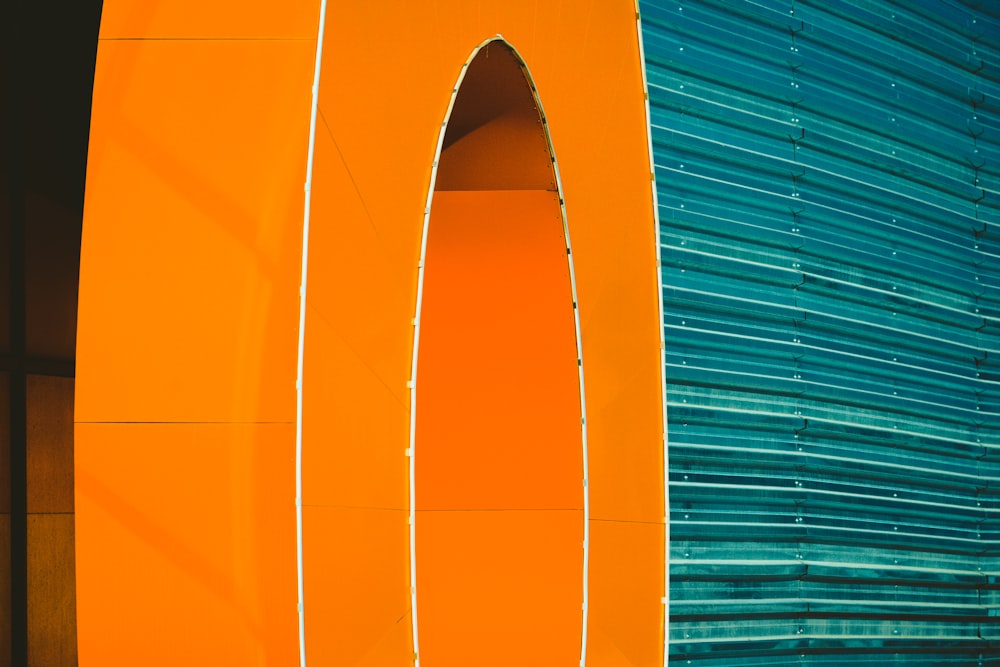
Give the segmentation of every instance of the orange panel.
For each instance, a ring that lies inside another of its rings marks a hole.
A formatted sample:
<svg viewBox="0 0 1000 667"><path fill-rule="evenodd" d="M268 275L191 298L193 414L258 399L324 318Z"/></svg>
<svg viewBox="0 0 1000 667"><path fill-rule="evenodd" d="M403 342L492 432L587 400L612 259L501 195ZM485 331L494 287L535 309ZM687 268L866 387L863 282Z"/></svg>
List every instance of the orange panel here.
<svg viewBox="0 0 1000 667"><path fill-rule="evenodd" d="M78 337L77 421L290 421L294 420L295 330L302 205L312 47L305 42L103 41L99 46L85 204Z"/></svg>
<svg viewBox="0 0 1000 667"><path fill-rule="evenodd" d="M578 370L570 279L557 194L543 191L455 192L435 192L428 241L419 357L416 450L417 510L486 509L582 509L582 444Z"/></svg>
<svg viewBox="0 0 1000 667"><path fill-rule="evenodd" d="M662 583L654 581L651 573L663 570L664 556L663 524L596 520L591 522L590 585L590 628L588 650L588 665L604 667L662 667L664 605L660 602L663 592Z"/></svg>
<svg viewBox="0 0 1000 667"><path fill-rule="evenodd" d="M407 471L402 462L408 431L408 408L405 397L394 392L357 350L344 341L330 322L310 311L308 341L321 340L323 345L312 345L310 355L310 373L306 375L306 410L311 414L323 416L305 421L304 438L307 443L327 444L309 448L304 456L304 503L313 506L377 508L403 510L407 508Z"/></svg>
<svg viewBox="0 0 1000 667"><path fill-rule="evenodd" d="M306 333L307 365L305 375L307 414L315 410L324 418L307 420L311 440L344 442L356 438L338 432L356 420L358 429L381 428L373 422L386 419L386 412L373 405L371 410L342 409L344 394L353 394L373 380L381 384L387 398L397 403L402 411L394 464L401 466L407 427L408 396L405 382L409 371L414 294L416 287L416 247L401 255L398 246L403 231L382 220L393 198L380 194L388 185L383 182L364 183L356 180L343 146L326 131L319 132L316 145L310 245L309 308ZM307 493L320 492L329 484L324 465L310 466L307 474L319 474L317 481L307 484ZM336 347L337 367L319 368L318 360L330 357L330 346ZM394 438L365 438L366 441L389 444ZM397 479L392 485L395 493L406 496ZM338 455L324 450L316 456ZM389 219L400 226L400 219ZM313 322L321 331L312 330Z"/></svg>
<svg viewBox="0 0 1000 667"><path fill-rule="evenodd" d="M374 667L409 664L412 660L410 609L407 573L398 563L397 545L406 542L408 530L406 511L380 508L352 508L306 507L304 513L306 547L312 566L307 568L307 583L314 594L306 597L307 645L310 665L370 665ZM351 611L351 617L344 617L345 608Z"/></svg>
<svg viewBox="0 0 1000 667"><path fill-rule="evenodd" d="M584 329L585 351L585 368L588 404L590 448L592 518L662 524L664 514L662 494L663 464L662 441L657 434L656 445L649 445L650 433L647 419L628 420L628 414L638 415L661 414L661 401L658 394L661 376L658 364L643 363L642 350L626 346L628 339L617 332L590 325ZM623 345L618 354L624 357L635 355L627 374L618 375L608 356L596 355L586 356L587 342L594 345L603 344L614 350L616 345ZM635 322L635 316L621 308L608 307L608 313L619 318L623 322ZM581 299L586 292L580 287ZM598 372L603 370L607 375L602 377ZM598 367L592 373L591 365Z"/></svg>
<svg viewBox="0 0 1000 667"><path fill-rule="evenodd" d="M545 107L562 172L565 197L574 252L583 336L591 464L592 516L608 519L659 522L663 519L662 410L659 341L660 319L657 301L656 233L651 208L651 176L645 130L646 121L641 98L642 83L633 4L629 2L599 2L578 17L592 26L586 42L566 47L577 61L572 66L542 67L529 59Z"/></svg>
<svg viewBox="0 0 1000 667"><path fill-rule="evenodd" d="M598 3L581 12L554 3L500 2L439 3L432 12L421 6L394 6L392 13L369 3L331 3L329 10L320 105L322 126L317 149L317 168L329 143L341 177L317 170L314 205L321 206L324 243L313 245L309 299L326 322L350 342L368 369L358 376L347 365L323 374L324 392L305 413L308 429L322 430L325 437L308 439L306 461L323 461L321 468L307 468L314 494L325 493L323 478L340 479L348 470L371 487L356 482L341 485L345 505L363 505L373 488L388 488L404 469L406 439L359 438L379 417L364 409L344 411L346 431L323 418L354 385L365 386L374 374L392 396L404 391L410 370L397 351L409 343L420 226L435 143L459 67L479 41L500 33L519 49L532 71L547 114L561 170L577 269L587 386L593 517L610 520L648 522L654 540L663 538L662 423L654 221L634 5L625 1ZM596 596L591 605L591 665L613 664L607 645L636 656L662 655L662 545L629 574L630 590L642 590L657 606L635 605L630 597ZM590 581L620 581L620 569L634 562L623 545L594 543L602 535L596 531L591 546L604 555L592 564ZM362 623L355 609L331 606L330 618L349 625ZM379 461L367 477L352 450ZM401 539L395 546L396 568L406 568L407 547ZM400 307L393 283L408 290L410 309ZM319 380L310 380L311 352L307 352L307 387L315 388ZM324 594L307 582L307 597ZM311 651L326 640L310 635ZM335 200L326 187L347 191Z"/></svg>
<svg viewBox="0 0 1000 667"><path fill-rule="evenodd" d="M264 0L244 0L237 4L224 2L199 2L195 0L117 0L104 3L100 31L100 39L220 39L224 38L306 40L314 47L320 3L316 0L275 3Z"/></svg>
<svg viewBox="0 0 1000 667"><path fill-rule="evenodd" d="M303 182L317 6L105 1L95 89L81 273L77 400L78 566L81 664L122 665L140 655L144 664L296 664L293 475L295 349ZM662 653L662 608L649 606L663 588L662 550L628 553L662 538L663 489L655 246L641 76L633 0L576 5L519 0L381 4L331 0L328 10L314 174L305 389L306 602L310 661L379 666L410 665L408 541L396 515L407 509L408 390L421 226L438 135L460 67L476 45L500 32L518 49L534 75L560 163L578 281L590 434L592 513L596 520L645 522L642 541L594 529L589 666L618 665L623 655L645 664ZM568 527L547 554L565 564L565 573L549 574L557 561L530 561L514 540L482 553L478 574L500 589L513 579L553 586L545 605L573 605L574 633L580 624L578 592L580 544ZM553 465L553 488L534 497L546 502L579 495L579 471ZM575 662L579 646L541 646L542 665ZM629 594L598 594L597 582L619 582ZM472 615L453 607L444 622L464 624ZM205 422L132 426L87 422ZM442 587L439 601L456 592Z"/></svg>
<svg viewBox="0 0 1000 667"><path fill-rule="evenodd" d="M582 511L429 511L417 513L418 556L417 579L421 663L429 667L454 666L500 667L509 665L570 666L579 664L582 608Z"/></svg>
<svg viewBox="0 0 1000 667"><path fill-rule="evenodd" d="M294 521L289 521L294 493L293 427L279 424L77 424L77 441L76 472L78 608L80 664L104 665L133 664L139 655L144 666L190 664L291 665L296 657Z"/></svg>
<svg viewBox="0 0 1000 667"><path fill-rule="evenodd" d="M436 191L428 235L419 355L415 463L418 614L422 657L430 665L570 664L579 657L582 613L583 476L579 382L571 289L558 195L550 191Z"/></svg>

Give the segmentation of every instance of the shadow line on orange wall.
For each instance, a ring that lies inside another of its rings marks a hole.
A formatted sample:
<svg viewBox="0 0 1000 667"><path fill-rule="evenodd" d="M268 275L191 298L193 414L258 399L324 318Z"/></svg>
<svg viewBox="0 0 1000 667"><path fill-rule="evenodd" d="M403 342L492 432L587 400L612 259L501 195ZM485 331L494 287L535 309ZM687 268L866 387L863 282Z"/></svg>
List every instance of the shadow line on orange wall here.
<svg viewBox="0 0 1000 667"><path fill-rule="evenodd" d="M78 467L76 471L76 494L78 499L86 498L114 519L132 535L136 536L180 570L187 573L194 581L226 603L243 622L250 633L262 645L266 644L262 639L263 627L249 615L238 599L238 589L226 573L214 567L185 545L167 530L90 474Z"/></svg>

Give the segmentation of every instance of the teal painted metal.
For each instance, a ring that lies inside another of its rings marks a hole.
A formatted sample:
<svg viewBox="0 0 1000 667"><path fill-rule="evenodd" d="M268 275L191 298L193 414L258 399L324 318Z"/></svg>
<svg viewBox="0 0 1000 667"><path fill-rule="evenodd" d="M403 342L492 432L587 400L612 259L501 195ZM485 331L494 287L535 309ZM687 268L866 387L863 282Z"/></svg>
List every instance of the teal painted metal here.
<svg viewBox="0 0 1000 667"><path fill-rule="evenodd" d="M927 0L910 2L766 0L658 1L641 1L662 236L670 455L671 557L671 660L703 665L964 664L1000 663L1000 3Z"/></svg>

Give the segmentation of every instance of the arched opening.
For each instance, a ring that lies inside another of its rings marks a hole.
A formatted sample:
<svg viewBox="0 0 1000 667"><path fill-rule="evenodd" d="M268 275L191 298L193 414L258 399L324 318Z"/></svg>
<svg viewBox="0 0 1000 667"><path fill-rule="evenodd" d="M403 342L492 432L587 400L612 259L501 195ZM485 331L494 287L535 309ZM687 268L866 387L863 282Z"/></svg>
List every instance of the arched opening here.
<svg viewBox="0 0 1000 667"><path fill-rule="evenodd" d="M425 237L422 284L416 321L413 456L416 615L419 658L428 667L513 664L566 665L579 661L584 624L585 516L585 448L579 336L570 252L557 174L543 115L522 60L504 41L495 40L480 47L463 74L444 133Z"/></svg>

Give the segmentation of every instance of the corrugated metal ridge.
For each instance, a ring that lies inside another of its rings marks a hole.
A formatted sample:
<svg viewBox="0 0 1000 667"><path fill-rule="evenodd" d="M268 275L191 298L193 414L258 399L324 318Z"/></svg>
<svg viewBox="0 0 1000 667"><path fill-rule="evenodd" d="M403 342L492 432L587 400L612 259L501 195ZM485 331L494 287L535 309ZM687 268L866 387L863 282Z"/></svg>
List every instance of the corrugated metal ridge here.
<svg viewBox="0 0 1000 667"><path fill-rule="evenodd" d="M983 3L921 0L909 3L685 0L672 3L641 2L662 243L670 458L672 660L709 665L860 664L868 660L953 664L1000 662L1000 267L1000 13Z"/></svg>

